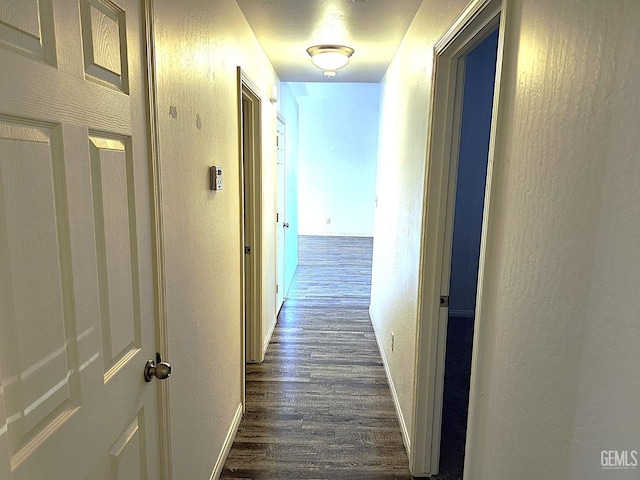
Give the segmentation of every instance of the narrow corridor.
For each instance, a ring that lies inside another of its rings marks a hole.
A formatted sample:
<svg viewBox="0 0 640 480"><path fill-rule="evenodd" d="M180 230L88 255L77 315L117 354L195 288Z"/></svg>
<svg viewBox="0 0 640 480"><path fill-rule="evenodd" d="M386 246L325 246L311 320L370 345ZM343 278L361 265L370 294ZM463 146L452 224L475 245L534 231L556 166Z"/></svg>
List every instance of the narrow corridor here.
<svg viewBox="0 0 640 480"><path fill-rule="evenodd" d="M410 479L407 457L391 395L368 313L371 270L372 242L371 238L335 237L300 237L300 261L293 284L283 307L263 364L247 366L246 395L246 412L222 474L223 479L396 479Z"/></svg>

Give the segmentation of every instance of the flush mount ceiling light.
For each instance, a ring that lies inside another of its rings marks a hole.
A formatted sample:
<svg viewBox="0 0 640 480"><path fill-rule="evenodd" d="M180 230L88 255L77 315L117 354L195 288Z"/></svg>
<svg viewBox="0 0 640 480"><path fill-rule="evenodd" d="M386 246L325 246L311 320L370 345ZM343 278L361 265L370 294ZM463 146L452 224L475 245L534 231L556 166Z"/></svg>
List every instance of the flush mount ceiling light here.
<svg viewBox="0 0 640 480"><path fill-rule="evenodd" d="M331 77L336 75L336 71L347 64L350 56L354 53L353 49L349 47L340 45L318 45L307 48L307 52L310 56L313 63L315 65L323 71L325 75Z"/></svg>

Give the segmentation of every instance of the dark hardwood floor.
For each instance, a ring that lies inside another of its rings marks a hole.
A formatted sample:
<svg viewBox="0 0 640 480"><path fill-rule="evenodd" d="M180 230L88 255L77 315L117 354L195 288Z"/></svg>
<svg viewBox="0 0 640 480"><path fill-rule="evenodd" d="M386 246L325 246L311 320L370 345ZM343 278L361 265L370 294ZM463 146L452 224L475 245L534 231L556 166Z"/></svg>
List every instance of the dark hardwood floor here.
<svg viewBox="0 0 640 480"><path fill-rule="evenodd" d="M410 479L408 461L390 392L368 313L371 269L372 240L368 238L326 237L300 237L300 262L294 281L282 310L263 364L247 366L246 391L246 412L220 479Z"/></svg>

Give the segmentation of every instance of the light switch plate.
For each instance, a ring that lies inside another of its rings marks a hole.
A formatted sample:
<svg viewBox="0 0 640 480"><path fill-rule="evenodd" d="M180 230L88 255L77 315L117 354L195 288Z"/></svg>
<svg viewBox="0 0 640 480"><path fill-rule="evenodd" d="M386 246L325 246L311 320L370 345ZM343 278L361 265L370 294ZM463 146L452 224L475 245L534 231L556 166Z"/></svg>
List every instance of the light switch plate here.
<svg viewBox="0 0 640 480"><path fill-rule="evenodd" d="M210 166L210 186L211 190L222 190L223 188L222 172L222 168L218 166Z"/></svg>

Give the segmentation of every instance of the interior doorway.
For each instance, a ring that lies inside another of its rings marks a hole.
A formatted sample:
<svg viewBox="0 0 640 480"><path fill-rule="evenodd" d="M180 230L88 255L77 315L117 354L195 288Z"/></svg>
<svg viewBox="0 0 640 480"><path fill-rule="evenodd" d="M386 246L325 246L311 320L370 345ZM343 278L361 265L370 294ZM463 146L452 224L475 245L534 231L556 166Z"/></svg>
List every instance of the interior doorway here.
<svg viewBox="0 0 640 480"><path fill-rule="evenodd" d="M450 272L449 302L447 322L444 391L441 436L440 471L461 476L463 469L466 434L477 286L487 166L488 159L498 38L497 29L465 56L464 63L464 82L461 126L455 191L450 193L450 199L454 204Z"/></svg>
<svg viewBox="0 0 640 480"><path fill-rule="evenodd" d="M262 279L261 267L262 223L261 172L261 102L257 88L240 68L238 68L239 116L241 191L242 216L241 221L242 288L244 292L242 309L243 313L244 351L242 362L244 373L244 363L262 362Z"/></svg>
<svg viewBox="0 0 640 480"><path fill-rule="evenodd" d="M421 273L418 330L417 367L410 459L410 465L413 476L430 476L440 472L441 447L454 440L453 458L457 458L460 476L462 472L466 431L466 421L457 425L459 434L445 437L451 433L450 417L466 419L469 406L469 372L473 369L472 352L473 339L481 328L482 285L484 266L482 253L486 247L484 236L488 215L493 157L493 137L497 121L505 16L501 0L474 0L465 10L436 45L434 55L433 100L431 106L420 269ZM483 106L477 113L481 118L464 118L463 110L472 111L472 93ZM492 50L490 57L482 62L492 68L479 70L473 65L476 55L484 55ZM447 348L456 349L453 340L460 344L459 356L446 357ZM454 231L457 216L458 224L472 225L471 229ZM458 188L475 192L469 196L462 194L456 200L456 192ZM451 385L448 389L449 398L445 399L445 369ZM466 152L473 152L469 160L460 157ZM450 381L457 377L457 389L451 390L455 384ZM451 406L452 394L458 409ZM443 422L443 413L450 416ZM446 360L453 364L445 368Z"/></svg>
<svg viewBox="0 0 640 480"><path fill-rule="evenodd" d="M276 270L275 274L276 292L276 303L275 314L278 315L285 299L287 287L285 279L287 250L286 239L286 229L290 227L287 220L286 203L286 167L285 134L286 128L284 120L278 115L277 122L276 148L277 152L276 159L276 173L277 177L276 184Z"/></svg>

